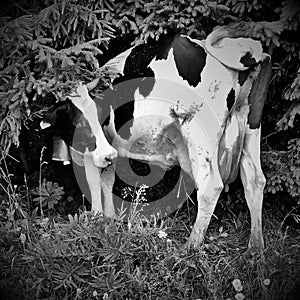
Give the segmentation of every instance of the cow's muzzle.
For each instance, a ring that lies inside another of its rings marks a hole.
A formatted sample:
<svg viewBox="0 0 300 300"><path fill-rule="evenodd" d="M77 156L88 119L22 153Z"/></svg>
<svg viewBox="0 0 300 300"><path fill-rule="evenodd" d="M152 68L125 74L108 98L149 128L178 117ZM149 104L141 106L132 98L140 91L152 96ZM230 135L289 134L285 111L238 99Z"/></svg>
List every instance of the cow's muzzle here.
<svg viewBox="0 0 300 300"><path fill-rule="evenodd" d="M91 152L93 159L94 162L96 166L101 168L105 168L113 164L115 161L118 155L117 150L110 146L108 150L109 151L103 151L103 149L97 149L96 147L95 151Z"/></svg>

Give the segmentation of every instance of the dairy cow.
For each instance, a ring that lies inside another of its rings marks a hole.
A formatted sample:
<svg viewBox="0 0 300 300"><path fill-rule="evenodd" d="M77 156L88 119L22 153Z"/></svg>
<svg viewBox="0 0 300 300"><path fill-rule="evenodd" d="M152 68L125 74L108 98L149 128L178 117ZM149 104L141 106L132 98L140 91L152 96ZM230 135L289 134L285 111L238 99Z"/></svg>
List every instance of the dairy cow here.
<svg viewBox="0 0 300 300"><path fill-rule="evenodd" d="M112 158L116 156L115 148L119 156L135 159L158 165L166 169L178 164L194 180L197 190L198 210L196 220L187 244L198 247L202 242L221 191L240 174L244 188L245 196L251 215L251 233L248 248L250 252L261 252L263 248L262 223L262 206L265 181L260 162L260 126L263 107L271 74L271 63L269 55L264 54L260 42L242 36L230 27L220 27L212 32L205 40L197 40L184 35L179 35L161 40L155 43L133 47L107 63L117 68L119 76L114 80L112 89L107 91L101 101L92 101L88 93L88 86L79 85L77 91L70 97L73 105L81 111L90 127L90 134L95 140L95 147L93 151L81 151L71 148L72 157L77 163L86 165L86 175L90 184L93 207L102 211L100 184L104 190L105 215L114 216L114 209L112 199L112 188L114 180L113 167L109 167ZM102 132L98 118L102 113L104 123Z"/></svg>

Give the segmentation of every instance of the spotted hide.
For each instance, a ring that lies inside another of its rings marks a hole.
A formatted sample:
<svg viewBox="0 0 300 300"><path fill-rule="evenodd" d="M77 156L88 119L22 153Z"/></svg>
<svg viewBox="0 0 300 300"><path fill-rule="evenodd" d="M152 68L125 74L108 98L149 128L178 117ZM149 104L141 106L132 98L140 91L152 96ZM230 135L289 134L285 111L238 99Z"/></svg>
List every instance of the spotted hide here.
<svg viewBox="0 0 300 300"><path fill-rule="evenodd" d="M107 152L108 146L98 121L96 107L101 109L104 133L111 146L117 150L118 156L144 161L168 169L177 164L194 180L197 191L198 209L196 220L187 244L196 247L201 244L222 189L234 180L240 172L245 192L245 196L251 215L251 232L249 246L250 252L261 252L264 246L262 232L262 205L265 180L260 163L260 122L271 73L271 64L270 57L263 53L261 43L249 38L239 37L228 27L220 27L212 32L206 39L201 41L184 35L179 35L161 40L156 43L138 45L119 55L107 63L118 69L118 76L113 82L113 88L105 92L102 100L96 101L87 109L85 103L89 97L84 85L78 87L84 91L78 91L75 106L82 112L96 141L93 159L88 161L90 170L94 167L94 171L86 175L95 179L98 169L103 167L101 157ZM102 170L101 177L105 203L104 213L110 216L115 214L112 199L112 189L115 175L112 166ZM93 195L100 194L100 178L97 183L90 186ZM87 152L80 156L78 151L72 157L79 163L87 159ZM93 207L101 210L102 204L96 204L101 198L92 196Z"/></svg>

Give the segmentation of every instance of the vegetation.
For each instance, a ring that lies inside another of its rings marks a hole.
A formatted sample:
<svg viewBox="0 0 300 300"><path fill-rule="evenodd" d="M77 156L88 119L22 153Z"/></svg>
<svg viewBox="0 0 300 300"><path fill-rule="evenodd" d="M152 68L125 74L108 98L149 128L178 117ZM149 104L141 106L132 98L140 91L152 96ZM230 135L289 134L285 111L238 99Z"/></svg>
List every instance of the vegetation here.
<svg viewBox="0 0 300 300"><path fill-rule="evenodd" d="M291 299L300 274L299 237L295 229L285 227L287 219L293 224L299 223L298 205L300 200L300 128L299 124L300 106L300 43L299 38L300 6L297 0L276 1L260 0L195 0L191 1L177 0L89 0L12 0L4 5L0 4L0 184L0 262L1 266L0 287L0 299L245 299ZM97 77L102 78L98 90L107 85L107 79L113 76L114 70L101 68L101 63L133 44L180 32L202 39L216 26L231 23L237 23L237 29L245 35L261 40L265 51L272 55L273 73L263 120L262 155L263 168L267 178L264 217L264 230L266 245L265 258L254 257L245 262L240 257L246 248L245 239L248 235L249 217L243 214L244 204L234 211L234 204L241 203L242 196L237 189L226 204L228 216L220 221L214 219L205 243L199 251L189 251L182 247L193 223L194 211L179 211L174 218L144 221L135 208L129 223L122 222L122 212L119 220L113 222L85 211L69 210L75 200L51 179L51 166L46 164L47 150L43 153L46 139L36 129L42 114L56 100L62 101L78 81L88 82ZM23 162L23 168L19 168L16 160ZM27 165L35 165L32 171ZM23 179L24 169L28 173Z"/></svg>
<svg viewBox="0 0 300 300"><path fill-rule="evenodd" d="M122 211L118 220L114 222L103 217L84 211L64 219L57 217L12 220L2 216L1 225L1 272L0 283L1 299L160 299L267 299L271 300L282 299L296 299L295 280L299 274L300 263L299 250L300 237L294 231L283 231L279 222L267 215L264 229L266 246L265 257L254 257L245 261L242 256L247 246L244 242L249 233L249 218L244 215L237 218L232 216L223 220L219 226L215 224L209 229L209 234L200 250L195 251L186 249L182 246L189 234L189 226L192 222L183 211L179 212L177 218L143 220L137 208L127 224L122 221Z"/></svg>
<svg viewBox="0 0 300 300"><path fill-rule="evenodd" d="M262 40L266 52L272 54L274 65L273 77L268 98L263 126L264 134L264 150L267 151L264 161L266 168L272 168L273 161L268 159L280 151L286 151L279 153L288 164L286 172L274 175L267 174L269 188L265 191L274 192L283 189L292 197L299 197L299 159L290 160L288 147L290 139L299 153L299 117L300 108L299 97L300 93L299 82L299 44L298 40L300 11L298 1L294 0L269 2L265 0L193 1L176 0L168 1L147 1L143 0L121 1L116 0L88 1L67 0L57 1L51 0L33 1L14 0L1 9L1 51L0 55L1 93L0 134L2 151L7 154L13 145L19 146L21 128L31 127L32 122L43 113L49 103L49 92L57 99L61 101L77 81L90 81L96 77L104 79L112 75L113 70L101 70L97 58L108 56L116 49L105 50L111 39L126 36L134 37L134 44L149 39L158 39L160 35L181 32L203 39L215 26L244 21L236 27L245 35ZM279 137L284 137L280 143L276 143Z"/></svg>

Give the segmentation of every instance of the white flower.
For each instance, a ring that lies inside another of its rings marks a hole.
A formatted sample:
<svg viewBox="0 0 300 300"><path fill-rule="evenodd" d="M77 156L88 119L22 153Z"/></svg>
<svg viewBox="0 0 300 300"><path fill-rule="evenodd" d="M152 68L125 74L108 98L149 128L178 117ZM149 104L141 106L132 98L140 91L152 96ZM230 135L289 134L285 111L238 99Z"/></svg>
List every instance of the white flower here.
<svg viewBox="0 0 300 300"><path fill-rule="evenodd" d="M108 300L109 299L108 294L109 293L104 293L103 298L103 300Z"/></svg>
<svg viewBox="0 0 300 300"><path fill-rule="evenodd" d="M97 291L93 291L93 292L92 296L95 297L98 295Z"/></svg>
<svg viewBox="0 0 300 300"><path fill-rule="evenodd" d="M161 230L158 232L158 237L161 238L166 238L167 237L167 233Z"/></svg>
<svg viewBox="0 0 300 300"><path fill-rule="evenodd" d="M230 235L226 232L222 232L220 235L220 237L222 237L226 238Z"/></svg>
<svg viewBox="0 0 300 300"><path fill-rule="evenodd" d="M245 297L242 293L238 293L235 295L235 299L238 300L244 300L245 298Z"/></svg>
<svg viewBox="0 0 300 300"><path fill-rule="evenodd" d="M81 289L79 288L77 288L76 292L78 296L81 292Z"/></svg>
<svg viewBox="0 0 300 300"><path fill-rule="evenodd" d="M270 279L265 279L263 282L264 285L266 286L270 285Z"/></svg>
<svg viewBox="0 0 300 300"><path fill-rule="evenodd" d="M26 235L23 233L20 234L20 239L23 245L25 243L26 239Z"/></svg>
<svg viewBox="0 0 300 300"><path fill-rule="evenodd" d="M243 287L241 281L238 279L234 279L232 282L232 284L234 288L237 292L241 292L243 289Z"/></svg>

